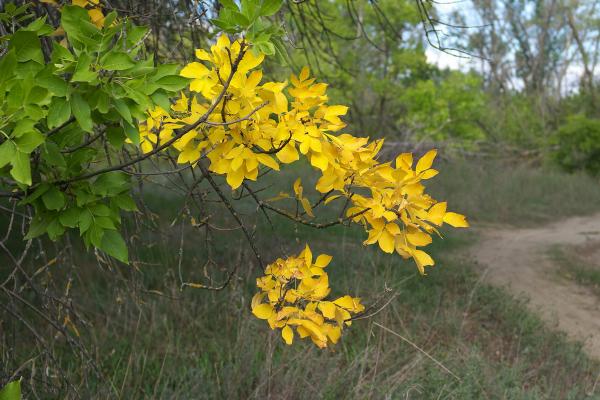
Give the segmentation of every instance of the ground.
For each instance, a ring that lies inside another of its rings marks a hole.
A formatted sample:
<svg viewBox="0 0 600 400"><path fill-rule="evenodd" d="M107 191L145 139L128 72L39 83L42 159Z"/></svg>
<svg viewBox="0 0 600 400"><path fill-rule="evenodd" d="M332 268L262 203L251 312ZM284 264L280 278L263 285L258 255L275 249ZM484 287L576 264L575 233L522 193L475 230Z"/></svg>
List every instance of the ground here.
<svg viewBox="0 0 600 400"><path fill-rule="evenodd" d="M579 217L571 218L537 228L523 229L488 229L483 231L483 238L472 250L477 261L486 268L482 271L483 280L501 286L507 286L509 290L518 295L525 294L530 300L530 306L541 313L544 319L551 324L557 323L559 329L567 333L569 337L584 342L585 349L591 356L600 359L600 298L591 289L564 278L555 273L558 267L554 259L548 254L548 250L557 245L568 246L583 246L588 249L586 256L600 262L600 253L591 249L600 248L600 213L589 217Z"/></svg>

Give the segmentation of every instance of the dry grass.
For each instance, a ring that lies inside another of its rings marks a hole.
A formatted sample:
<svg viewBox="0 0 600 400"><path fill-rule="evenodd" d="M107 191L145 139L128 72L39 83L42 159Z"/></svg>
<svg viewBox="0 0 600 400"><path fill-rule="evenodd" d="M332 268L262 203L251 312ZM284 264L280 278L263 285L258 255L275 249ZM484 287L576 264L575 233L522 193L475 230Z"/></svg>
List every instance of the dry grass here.
<svg viewBox="0 0 600 400"><path fill-rule="evenodd" d="M564 336L548 329L538 317L527 311L523 299L514 299L501 290L481 284L475 263L461 255L461 250L477 239L469 232L455 232L433 245L433 254L439 263L425 278L418 275L412 264L359 245L363 233L338 227L328 231L314 231L276 220L275 237L269 227L262 227L261 247L273 257L280 255L279 241L290 251L298 251L307 240L315 253L326 252L335 256L329 272L334 290L362 297L367 304L390 286L398 295L388 307L372 319L357 321L345 332L341 344L323 351L304 341L288 346L262 322L249 313L249 300L254 292L253 280L258 274L242 240L229 238L218 246L221 260L232 262L241 254L241 266L227 290L216 292L188 289L180 292L180 275L193 282L219 283L228 273L217 266L203 267L203 249L193 231L188 232L181 269L178 263L178 231L173 236L151 233L133 252L132 258L143 261L134 267L98 265L91 256L76 252L74 265L54 265L52 276L58 286L73 278L70 297L76 300L81 317L88 323L76 322L82 339L102 373L101 378L59 338L52 340L50 349L58 364L46 371L29 358L38 350L31 347L32 337L22 325L10 320L2 320L2 380L22 365L25 391L33 398L32 387L41 398L292 399L571 399L600 398L600 388L596 387L599 365L586 357L577 343L568 342ZM484 210L491 205L461 203L460 196L447 193L455 207L482 220L501 220L501 214L493 218ZM41 324L35 327L50 339L54 332ZM60 387L60 373L70 380L72 388ZM482 194L480 198L493 199L493 193ZM254 212L250 205L244 212Z"/></svg>

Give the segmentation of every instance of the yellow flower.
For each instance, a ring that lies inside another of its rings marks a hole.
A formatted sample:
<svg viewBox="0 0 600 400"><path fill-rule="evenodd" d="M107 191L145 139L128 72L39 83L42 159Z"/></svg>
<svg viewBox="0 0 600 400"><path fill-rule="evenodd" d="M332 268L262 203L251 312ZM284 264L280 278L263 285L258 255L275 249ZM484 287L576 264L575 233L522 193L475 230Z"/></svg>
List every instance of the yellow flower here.
<svg viewBox="0 0 600 400"><path fill-rule="evenodd" d="M139 124L141 150L147 152L172 139L177 128L198 121L210 108L214 111L206 117L207 123L187 133L172 144L171 150L177 152L177 162L194 164L201 158L208 158L210 172L223 176L232 190L240 187L245 180L257 180L260 170L267 168L278 171L280 163L291 164L303 157L320 173L314 189L326 195L325 205L337 198L345 198L348 205L346 215L348 219L363 226L367 234L364 245L377 244L382 251L413 259L420 272L424 274L426 266L434 265L434 261L422 248L432 243L432 234L438 234L438 228L446 224L456 227L469 227L464 215L448 211L446 203L437 201L427 194L423 182L437 175L438 171L432 167L438 151L432 149L415 162L411 153L402 153L392 162L381 163L378 158L384 140L369 141L367 137L357 137L343 132L345 124L341 118L349 111L346 106L328 104L327 85L316 81L306 66L297 75L291 74L289 82L264 82L261 67L265 55L249 52L250 44L239 40L232 41L225 35L221 35L209 51L196 49L196 60L182 68L181 75L190 78L190 99L183 92L168 112L159 108L149 111L147 120ZM321 301L329 292L326 273L303 278L307 267L296 266L294 279L304 279L298 286L285 291L284 299L291 302L304 298ZM314 210L305 193L301 180L297 179L294 185L295 197L309 217L314 217ZM322 338L311 334L312 325L290 324L298 327L300 337L304 334L323 344ZM344 319L347 311L336 311L336 319ZM269 319L271 326L284 328L277 320ZM269 302L277 299L274 292L269 292ZM285 340L291 342L293 338L286 329ZM237 68L231 76L233 65L239 59ZM332 316L331 309L324 305L327 315ZM290 273L290 269L281 267L284 275ZM223 95L226 81L229 85Z"/></svg>
<svg viewBox="0 0 600 400"><path fill-rule="evenodd" d="M300 254L284 259L279 259L265 268L265 275L257 279L257 286L261 291L253 297L251 306L252 312L256 317L267 321L271 329L281 329L282 338L286 344L290 345L293 341L295 328L300 338L310 337L314 344L321 348L327 347L329 343L338 343L343 327L350 325L352 315L363 312L364 308L359 299L347 295L331 301L325 299L330 292L328 275L324 270L331 261L333 257L323 254L318 256L314 262L312 253L308 245Z"/></svg>

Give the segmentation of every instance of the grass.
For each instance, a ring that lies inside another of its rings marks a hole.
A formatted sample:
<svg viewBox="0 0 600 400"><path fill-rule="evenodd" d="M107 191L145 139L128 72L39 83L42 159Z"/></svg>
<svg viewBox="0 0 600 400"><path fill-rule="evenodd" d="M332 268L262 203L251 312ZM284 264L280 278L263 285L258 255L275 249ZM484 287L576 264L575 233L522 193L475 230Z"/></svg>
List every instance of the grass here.
<svg viewBox="0 0 600 400"><path fill-rule="evenodd" d="M548 329L538 317L527 310L526 302L479 281L478 266L463 254L464 249L478 239L472 231L447 231L444 240L436 240L430 249L438 264L422 278L411 263L360 245L365 233L358 229L312 230L274 217L274 230L262 224L260 245L270 260L283 252L296 253L308 241L316 254L327 253L335 257L328 269L334 291L362 297L367 304L379 296L387 286L399 295L381 312L370 319L358 321L344 331L343 341L331 349L321 350L304 341L287 347L275 331L249 313L249 301L254 291L253 280L258 274L239 232L219 242L217 258L224 264L204 266L205 251L199 231L188 228L183 232L186 238L181 267L178 262L179 230L163 231L161 224L132 250L132 258L143 261L131 267L99 265L92 256L75 251L74 264L53 266L51 279L61 288L71 279L69 298L76 300L81 319L76 321L78 332L104 377L94 373L91 364L59 337L54 337L50 350L58 364L45 371L33 358L38 349L31 346L32 338L20 324L2 321L1 332L17 331L18 335L0 334L2 376L7 376L23 364L24 389L31 396L33 388L41 398L290 399L577 399L600 399L600 389L597 385L599 364L586 357L579 343L568 341L563 334ZM554 207L572 196L579 195L579 208L560 209L559 216L595 211L591 199L596 189L578 186L588 178L516 169L511 172L491 166L489 170L463 164L443 166L444 176L437 178L434 191L477 222L532 223L546 220ZM188 289L180 292L180 274L185 280L206 283L213 276L216 284L227 275L226 266L239 260L242 265L227 289L219 292ZM575 193L546 192L559 199L546 199L536 206L534 198L549 188L571 187ZM44 337L53 338L53 331L42 324L36 327ZM256 208L249 203L240 207L240 212L254 216ZM71 388L60 387L59 375L66 375L73 384ZM493 207L508 200L516 202L498 210ZM475 200L460 192L466 190L479 197ZM535 176L544 180L537 189ZM156 197L158 207L166 200ZM521 193L508 193L520 187ZM518 211L520 200L525 211Z"/></svg>
<svg viewBox="0 0 600 400"><path fill-rule="evenodd" d="M512 162L481 160L455 160L438 166L440 173L431 184L431 192L435 198L447 199L450 207L465 213L475 222L527 226L548 222L565 217L591 214L600 210L600 180L583 173L568 174L552 168L538 168Z"/></svg>
<svg viewBox="0 0 600 400"><path fill-rule="evenodd" d="M558 264L559 268L558 272L562 277L573 281L580 285L587 287L600 296L600 266L591 262L580 254L583 249L575 249L562 246L558 246L551 249L550 254L554 261Z"/></svg>

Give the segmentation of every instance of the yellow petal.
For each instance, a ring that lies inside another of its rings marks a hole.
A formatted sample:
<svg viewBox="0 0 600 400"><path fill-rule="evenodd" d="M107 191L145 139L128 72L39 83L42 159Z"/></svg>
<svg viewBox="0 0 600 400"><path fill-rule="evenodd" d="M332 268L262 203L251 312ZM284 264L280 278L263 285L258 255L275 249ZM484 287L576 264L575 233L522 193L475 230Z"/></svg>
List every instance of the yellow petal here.
<svg viewBox="0 0 600 400"><path fill-rule="evenodd" d="M469 224L465 216L457 213L451 212L447 212L444 216L443 221L454 227L469 227Z"/></svg>
<svg viewBox="0 0 600 400"><path fill-rule="evenodd" d="M88 10L88 14L93 24L99 28L101 28L104 26L104 22L105 18L104 15L100 9L96 8Z"/></svg>
<svg viewBox="0 0 600 400"><path fill-rule="evenodd" d="M241 168L237 169L239 170L233 170L228 173L226 178L227 182L231 187L233 189L237 189L242 183L243 182L245 173L245 169Z"/></svg>
<svg viewBox="0 0 600 400"><path fill-rule="evenodd" d="M430 168L437 154L437 150L433 149L435 150L431 150L424 155L418 162L415 170L417 174L426 170Z"/></svg>
<svg viewBox="0 0 600 400"><path fill-rule="evenodd" d="M204 65L198 62L191 62L184 67L180 72L181 76L189 78L200 78L206 76L209 72L208 68Z"/></svg>
<svg viewBox="0 0 600 400"><path fill-rule="evenodd" d="M317 153L317 154L313 153L310 161L313 166L320 169L321 171L325 171L327 169L328 163L327 157L321 153Z"/></svg>
<svg viewBox="0 0 600 400"><path fill-rule="evenodd" d="M282 333L282 337L287 345L291 345L293 341L294 334L292 329L287 325L282 329L281 335Z"/></svg>
<svg viewBox="0 0 600 400"><path fill-rule="evenodd" d="M393 253L395 246L394 247L395 241L395 237L386 230L383 230L381 235L379 238L378 242L379 246L384 252L389 253Z"/></svg>
<svg viewBox="0 0 600 400"><path fill-rule="evenodd" d="M269 304L265 303L258 305L252 309L252 312L257 318L261 319L265 319L265 320L271 317L274 312L274 311L273 307Z"/></svg>
<svg viewBox="0 0 600 400"><path fill-rule="evenodd" d="M410 242L412 245L417 246L425 246L431 243L432 239L430 235L424 232L420 231L416 231L414 232L410 232L406 233L406 237L409 243Z"/></svg>
<svg viewBox="0 0 600 400"><path fill-rule="evenodd" d="M310 73L310 69L308 66L304 66L301 71L298 78L299 78L300 81L304 81L305 80L309 77Z"/></svg>
<svg viewBox="0 0 600 400"><path fill-rule="evenodd" d="M297 151L295 145L291 143L288 143L285 147L278 152L276 153L276 157L283 163L288 164L298 160L299 156Z"/></svg>
<svg viewBox="0 0 600 400"><path fill-rule="evenodd" d="M238 66L238 71L244 73L256 67L261 64L264 59L264 54L260 54L255 57L252 51L247 51L244 55Z"/></svg>
<svg viewBox="0 0 600 400"><path fill-rule="evenodd" d="M356 305L355 299L348 295L339 298L333 301L334 304L345 309L349 310L353 310L355 309L357 304Z"/></svg>
<svg viewBox="0 0 600 400"><path fill-rule="evenodd" d="M315 262L315 265L321 268L325 268L331 261L332 260L332 256L324 254L322 254L318 256Z"/></svg>
<svg viewBox="0 0 600 400"><path fill-rule="evenodd" d="M420 178L424 180L430 179L438 175L439 173L440 172L434 169L428 169L421 174Z"/></svg>
<svg viewBox="0 0 600 400"><path fill-rule="evenodd" d="M444 216L446 213L447 202L441 202L437 203L431 207L428 211L428 215L427 219L438 226L441 225L444 219Z"/></svg>
<svg viewBox="0 0 600 400"><path fill-rule="evenodd" d="M338 342L341 336L341 330L339 326L331 326L330 324L330 327L327 332L327 335L331 342L335 344Z"/></svg>
<svg viewBox="0 0 600 400"><path fill-rule="evenodd" d="M324 202L325 205L329 204L332 201L342 196L340 195L331 195L333 196L329 196Z"/></svg>
<svg viewBox="0 0 600 400"><path fill-rule="evenodd" d="M195 52L196 59L197 58L204 61L211 61L212 59L211 55L205 50L203 49L196 49Z"/></svg>
<svg viewBox="0 0 600 400"><path fill-rule="evenodd" d="M396 168L401 168L407 170L412 168L413 158L413 157L412 153L401 153L396 159Z"/></svg>
<svg viewBox="0 0 600 400"><path fill-rule="evenodd" d="M309 201L306 197L302 197L300 200L300 202L303 208L307 215L314 218L315 216L313 212L312 207Z"/></svg>
<svg viewBox="0 0 600 400"><path fill-rule="evenodd" d="M266 154L257 154L257 158L259 162L265 165L274 170L279 171L279 164L270 156Z"/></svg>
<svg viewBox="0 0 600 400"><path fill-rule="evenodd" d="M297 178L294 183L293 185L293 189L297 197L302 197L303 189L301 183L301 178Z"/></svg>
<svg viewBox="0 0 600 400"><path fill-rule="evenodd" d="M318 306L319 310L322 312L323 316L330 319L334 319L335 317L336 306L332 302L326 301L322 302L320 302Z"/></svg>
<svg viewBox="0 0 600 400"><path fill-rule="evenodd" d="M413 253L413 257L416 262L420 272L423 274L424 272L424 267L426 266L430 266L435 264L433 259L428 254L421 250L415 250Z"/></svg>

